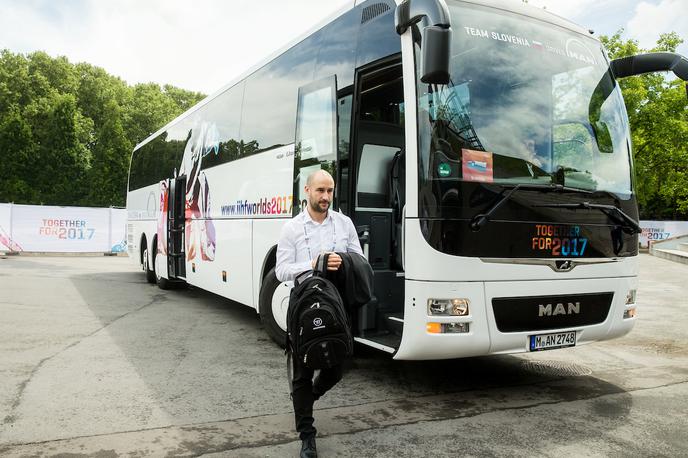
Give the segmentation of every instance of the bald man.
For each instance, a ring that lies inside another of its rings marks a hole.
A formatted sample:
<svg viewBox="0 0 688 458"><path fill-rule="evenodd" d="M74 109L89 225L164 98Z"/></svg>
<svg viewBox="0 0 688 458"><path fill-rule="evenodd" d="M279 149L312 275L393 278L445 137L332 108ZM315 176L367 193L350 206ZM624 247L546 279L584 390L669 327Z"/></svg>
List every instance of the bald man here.
<svg viewBox="0 0 688 458"><path fill-rule="evenodd" d="M343 259L334 252L351 252L363 256L356 230L350 218L339 212L330 211L335 185L333 178L327 171L319 170L309 175L304 189L307 197L306 211L302 212L291 220L283 227L278 244L275 273L280 281L294 280L297 275L312 270L319 255L323 253L333 253L328 258L327 270L335 271L340 268ZM304 365L300 360L292 358L290 353L288 361L291 377L291 393L294 407L296 427L302 441L301 457L317 457L315 438L317 432L314 426L313 409L314 401L318 399L336 384L342 377L342 366L322 370L313 382L314 371Z"/></svg>

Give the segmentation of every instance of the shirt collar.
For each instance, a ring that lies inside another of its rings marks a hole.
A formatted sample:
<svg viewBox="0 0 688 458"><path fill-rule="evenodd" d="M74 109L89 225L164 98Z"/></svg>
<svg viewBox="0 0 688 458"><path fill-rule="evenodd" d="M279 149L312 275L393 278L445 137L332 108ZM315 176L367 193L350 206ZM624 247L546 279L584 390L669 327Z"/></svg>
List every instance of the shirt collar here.
<svg viewBox="0 0 688 458"><path fill-rule="evenodd" d="M324 219L322 223L318 223L313 220L310 214L306 208L303 213L305 213L304 217L304 221L305 223L309 223L316 226L320 226L326 222L334 220L333 219L333 211L331 207L329 207L327 215L325 219Z"/></svg>

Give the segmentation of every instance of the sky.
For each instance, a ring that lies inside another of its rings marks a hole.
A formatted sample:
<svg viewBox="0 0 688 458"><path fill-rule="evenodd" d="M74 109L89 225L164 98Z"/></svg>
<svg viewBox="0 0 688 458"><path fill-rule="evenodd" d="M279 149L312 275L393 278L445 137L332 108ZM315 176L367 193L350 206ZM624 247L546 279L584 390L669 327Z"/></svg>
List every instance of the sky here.
<svg viewBox="0 0 688 458"><path fill-rule="evenodd" d="M352 5L355 0L261 0L0 0L0 46L18 54L42 50L53 56L65 56L72 62L87 62L101 67L131 84L152 81L210 94L215 92L271 53L304 33L338 10ZM661 32L675 31L688 41L688 0L528 0L529 5L541 7L601 34L609 35L621 28L625 29L624 37L637 39L642 47L652 47ZM688 55L688 43L679 48L679 52Z"/></svg>

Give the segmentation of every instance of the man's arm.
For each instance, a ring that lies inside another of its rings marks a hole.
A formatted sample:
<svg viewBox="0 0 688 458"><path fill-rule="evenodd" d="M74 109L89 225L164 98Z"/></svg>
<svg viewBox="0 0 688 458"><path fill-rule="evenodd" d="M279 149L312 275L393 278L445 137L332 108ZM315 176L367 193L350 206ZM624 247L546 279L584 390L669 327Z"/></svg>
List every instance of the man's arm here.
<svg viewBox="0 0 688 458"><path fill-rule="evenodd" d="M305 271L312 270L311 261L296 262L296 256L295 237L290 229L290 225L287 224L282 228L277 248L275 273L278 280L283 282L288 281L292 281L298 275Z"/></svg>

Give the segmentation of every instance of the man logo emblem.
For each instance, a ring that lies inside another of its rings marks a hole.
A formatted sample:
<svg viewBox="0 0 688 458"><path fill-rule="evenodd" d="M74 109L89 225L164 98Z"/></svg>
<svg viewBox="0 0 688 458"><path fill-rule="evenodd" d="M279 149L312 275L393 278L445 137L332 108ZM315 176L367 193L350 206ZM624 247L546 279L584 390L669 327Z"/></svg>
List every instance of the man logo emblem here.
<svg viewBox="0 0 688 458"><path fill-rule="evenodd" d="M555 265L558 271L563 272L567 272L573 269L575 266L573 262L569 260L557 260L556 262L555 260Z"/></svg>
<svg viewBox="0 0 688 458"><path fill-rule="evenodd" d="M314 326L317 327L321 326L323 322L322 323L322 319L318 317L319 318L315 318L313 322Z"/></svg>
<svg viewBox="0 0 688 458"><path fill-rule="evenodd" d="M547 316L566 315L580 314L580 302L576 302L574 303L568 302L566 307L564 303L558 303L554 306L550 303L545 305L543 304L539 304L539 317Z"/></svg>

